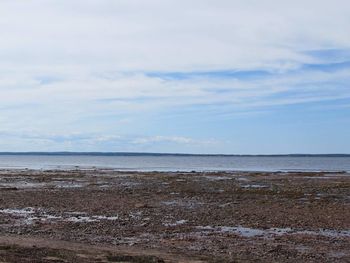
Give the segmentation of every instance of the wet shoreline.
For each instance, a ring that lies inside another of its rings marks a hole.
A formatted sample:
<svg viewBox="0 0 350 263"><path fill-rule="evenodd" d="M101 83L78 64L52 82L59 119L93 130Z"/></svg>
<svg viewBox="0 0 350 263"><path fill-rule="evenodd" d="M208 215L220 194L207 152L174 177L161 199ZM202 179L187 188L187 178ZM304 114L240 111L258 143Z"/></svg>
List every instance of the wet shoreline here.
<svg viewBox="0 0 350 263"><path fill-rule="evenodd" d="M153 254L161 262L180 262L176 255L182 255L182 263L197 260L208 262L252 261L267 262L345 262L350 259L350 187L350 174L339 172L148 172L104 170L99 169L85 170L50 170L2 169L0 173L0 236L14 239L45 239L47 244L39 254L52 249L51 242L60 241L83 244L87 246L113 246L108 255L117 254L127 248L137 249L139 256ZM16 247L15 251L0 249L0 259L6 262L14 258L20 259L23 245L17 241L12 244L0 242L2 246L12 245ZM70 249L63 251L60 260L71 262L78 252ZM81 262L97 262L86 253L86 257L77 260ZM109 262L106 254L103 262ZM33 257L40 257L34 253Z"/></svg>

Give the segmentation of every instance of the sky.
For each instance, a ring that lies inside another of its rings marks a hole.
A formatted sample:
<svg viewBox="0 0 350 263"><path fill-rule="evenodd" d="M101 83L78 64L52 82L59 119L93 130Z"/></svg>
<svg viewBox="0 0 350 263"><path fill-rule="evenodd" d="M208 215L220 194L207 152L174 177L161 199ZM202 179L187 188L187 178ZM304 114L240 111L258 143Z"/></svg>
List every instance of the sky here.
<svg viewBox="0 0 350 263"><path fill-rule="evenodd" d="M350 153L350 1L346 0L159 0L0 0L0 151L85 151L250 154L324 153Z"/></svg>

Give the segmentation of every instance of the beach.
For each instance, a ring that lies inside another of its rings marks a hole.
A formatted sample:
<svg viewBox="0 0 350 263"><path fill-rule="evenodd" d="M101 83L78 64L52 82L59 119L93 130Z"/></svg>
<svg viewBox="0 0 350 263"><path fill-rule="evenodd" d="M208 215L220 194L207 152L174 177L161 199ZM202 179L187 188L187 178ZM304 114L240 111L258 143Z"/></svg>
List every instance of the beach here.
<svg viewBox="0 0 350 263"><path fill-rule="evenodd" d="M350 262L350 174L343 172L148 172L119 171L108 169L34 170L26 169L1 169L0 174L0 262L275 262Z"/></svg>

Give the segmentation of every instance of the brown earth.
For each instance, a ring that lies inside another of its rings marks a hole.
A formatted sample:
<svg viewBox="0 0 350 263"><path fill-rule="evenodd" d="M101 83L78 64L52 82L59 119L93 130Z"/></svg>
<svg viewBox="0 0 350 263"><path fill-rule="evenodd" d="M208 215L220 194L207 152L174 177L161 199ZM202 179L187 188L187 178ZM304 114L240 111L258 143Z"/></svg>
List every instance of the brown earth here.
<svg viewBox="0 0 350 263"><path fill-rule="evenodd" d="M350 174L344 173L261 173L237 172L198 173L122 172L107 170L42 171L26 170L0 170L0 262L350 262Z"/></svg>

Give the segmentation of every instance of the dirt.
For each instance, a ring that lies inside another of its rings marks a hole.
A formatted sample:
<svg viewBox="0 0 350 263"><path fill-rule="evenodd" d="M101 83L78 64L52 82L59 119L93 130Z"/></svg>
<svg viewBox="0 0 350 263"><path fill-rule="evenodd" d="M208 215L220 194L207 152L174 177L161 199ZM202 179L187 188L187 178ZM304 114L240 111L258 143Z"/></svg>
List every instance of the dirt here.
<svg viewBox="0 0 350 263"><path fill-rule="evenodd" d="M283 173L219 172L213 173L147 172L125 172L109 170L42 171L36 170L0 170L0 262L274 262L350 262L350 173Z"/></svg>

